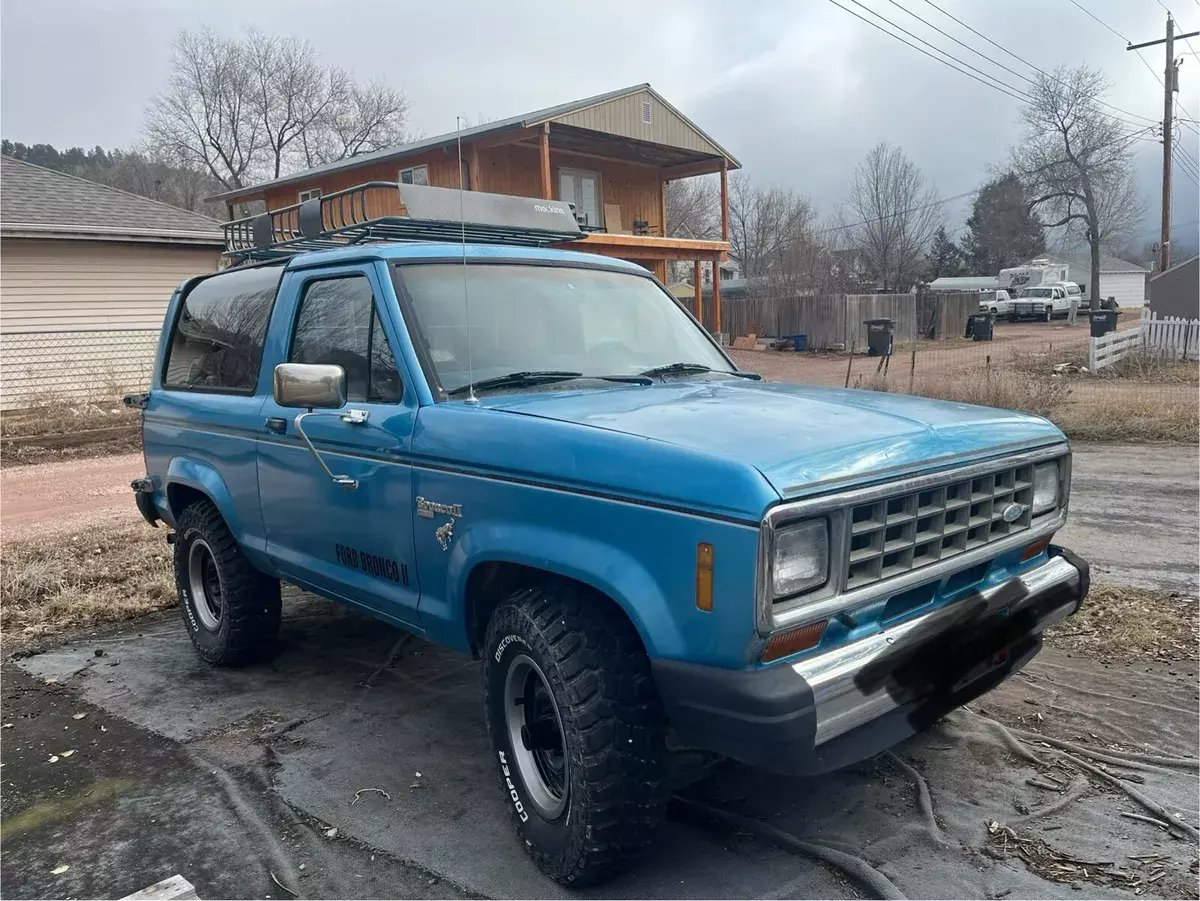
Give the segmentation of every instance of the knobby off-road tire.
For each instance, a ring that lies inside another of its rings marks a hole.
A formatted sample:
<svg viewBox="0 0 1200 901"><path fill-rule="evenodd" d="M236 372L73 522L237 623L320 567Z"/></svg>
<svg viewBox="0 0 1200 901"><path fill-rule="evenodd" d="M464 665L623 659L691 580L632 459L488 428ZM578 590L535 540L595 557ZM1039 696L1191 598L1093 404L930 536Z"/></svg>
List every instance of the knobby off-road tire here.
<svg viewBox="0 0 1200 901"><path fill-rule="evenodd" d="M246 559L219 512L211 503L202 501L188 506L178 518L174 548L174 570L184 624L196 650L208 663L221 666L236 666L264 659L275 651L281 614L280 582L254 568Z"/></svg>
<svg viewBox="0 0 1200 901"><path fill-rule="evenodd" d="M649 848L664 820L669 796L664 716L652 678L648 659L632 625L609 600L571 581L548 581L543 585L518 591L499 604L490 620L484 644L484 700L489 734L502 790L522 845L542 871L561 884L578 887L606 881L626 869Z"/></svg>

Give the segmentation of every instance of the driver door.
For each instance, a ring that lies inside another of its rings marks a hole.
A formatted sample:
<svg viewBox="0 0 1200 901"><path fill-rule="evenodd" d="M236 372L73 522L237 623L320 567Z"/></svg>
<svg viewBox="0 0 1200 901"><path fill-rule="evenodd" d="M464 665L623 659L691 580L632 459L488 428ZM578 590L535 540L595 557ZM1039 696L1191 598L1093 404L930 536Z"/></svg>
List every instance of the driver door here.
<svg viewBox="0 0 1200 901"><path fill-rule="evenodd" d="M410 379L404 378L394 351L401 322L391 288L380 280L372 263L291 273L281 294L291 299L276 313L291 318L286 346L280 341L273 362L335 364L346 372L346 404L339 409L313 411L284 407L269 396L262 410L263 429L258 452L259 487L268 550L283 578L403 624L418 625L418 588L413 557L411 468L407 460L418 404Z"/></svg>

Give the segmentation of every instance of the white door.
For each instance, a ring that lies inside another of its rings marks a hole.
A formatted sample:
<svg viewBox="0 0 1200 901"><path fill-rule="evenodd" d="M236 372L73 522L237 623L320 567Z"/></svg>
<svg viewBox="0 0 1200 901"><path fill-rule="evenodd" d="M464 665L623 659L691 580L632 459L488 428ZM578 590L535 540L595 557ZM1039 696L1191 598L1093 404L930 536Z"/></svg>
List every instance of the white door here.
<svg viewBox="0 0 1200 901"><path fill-rule="evenodd" d="M599 173L573 169L561 168L559 172L559 183L560 199L575 205L576 215L581 224L597 228L603 227L601 194Z"/></svg>

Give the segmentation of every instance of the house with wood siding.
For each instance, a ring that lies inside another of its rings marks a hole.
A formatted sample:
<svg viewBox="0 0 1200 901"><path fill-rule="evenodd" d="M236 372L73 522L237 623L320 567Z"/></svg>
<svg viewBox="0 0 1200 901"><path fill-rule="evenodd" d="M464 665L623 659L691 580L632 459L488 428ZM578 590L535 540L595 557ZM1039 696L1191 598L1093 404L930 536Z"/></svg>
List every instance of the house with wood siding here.
<svg viewBox="0 0 1200 901"><path fill-rule="evenodd" d="M217 269L224 241L220 223L211 218L87 180L5 156L0 158L0 373L0 404L7 410L52 395L79 398L145 386L168 302L175 288L185 279Z"/></svg>
<svg viewBox="0 0 1200 901"><path fill-rule="evenodd" d="M228 204L232 219L234 205L260 200L271 211L370 182L397 182L557 200L573 204L585 237L571 243L571 249L625 259L647 267L665 282L668 261L688 261L694 265L695 309L700 310L701 265L713 264L714 321L706 324L719 332L720 263L729 257L727 173L741 165L720 145L646 83L342 160L214 197ZM700 240L666 236L666 184L671 180L717 174L721 184L721 240ZM404 215L398 193L374 191L367 197L367 214L372 217Z"/></svg>

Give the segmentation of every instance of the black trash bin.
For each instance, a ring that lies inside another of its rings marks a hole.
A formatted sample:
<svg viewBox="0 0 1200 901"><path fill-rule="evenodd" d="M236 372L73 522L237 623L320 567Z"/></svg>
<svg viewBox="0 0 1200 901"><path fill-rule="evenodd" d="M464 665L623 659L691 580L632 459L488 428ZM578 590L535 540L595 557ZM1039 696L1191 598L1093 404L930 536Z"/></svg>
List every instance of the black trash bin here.
<svg viewBox="0 0 1200 901"><path fill-rule="evenodd" d="M1117 325L1117 320L1118 314L1116 310L1094 310L1090 312L1090 333L1091 337L1100 337L1115 330Z"/></svg>
<svg viewBox="0 0 1200 901"><path fill-rule="evenodd" d="M871 319L863 321L867 331L868 345L868 354L874 356L892 356L894 329L895 320L889 319Z"/></svg>
<svg viewBox="0 0 1200 901"><path fill-rule="evenodd" d="M978 341L989 341L993 340L994 316L989 312L984 313L970 314L968 317L965 337Z"/></svg>

